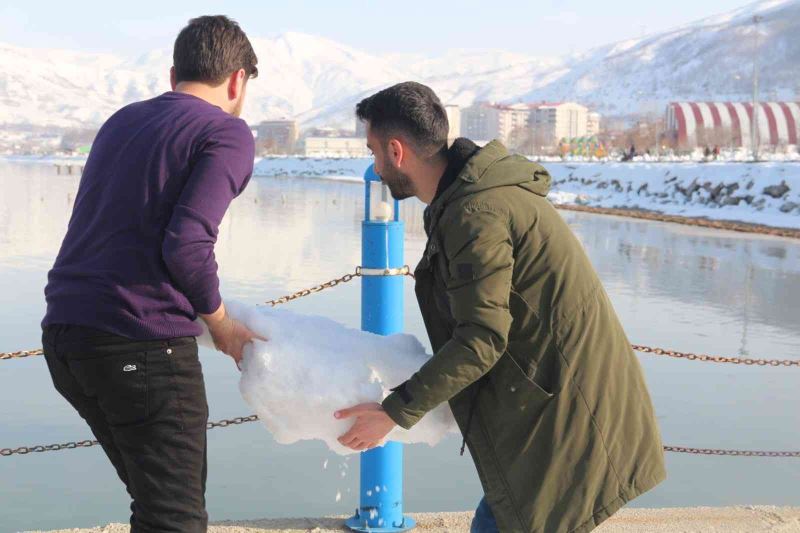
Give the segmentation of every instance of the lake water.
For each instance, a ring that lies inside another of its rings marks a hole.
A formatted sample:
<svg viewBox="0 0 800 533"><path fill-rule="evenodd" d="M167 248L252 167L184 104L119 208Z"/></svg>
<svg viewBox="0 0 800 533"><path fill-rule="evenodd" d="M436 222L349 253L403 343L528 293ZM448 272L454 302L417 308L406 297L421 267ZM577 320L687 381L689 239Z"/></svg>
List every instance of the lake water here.
<svg viewBox="0 0 800 533"><path fill-rule="evenodd" d="M800 358L800 241L744 235L626 219L561 212L584 245L600 275L633 342L703 353L771 358ZM256 303L354 271L360 257L360 221L363 210L362 188L355 184L308 179L257 178L234 204L222 226L217 250L224 297ZM640 355L666 444L715 448L800 450L800 369L739 367ZM358 502L358 456L344 459L329 452L320 442L277 445L260 423L253 423L209 432L208 508L211 520L350 514ZM63 237L78 183L77 176L57 176L50 165L0 162L0 351L39 348L45 278ZM95 448L0 458L0 531L86 526L127 520L127 496L100 448ZM647 507L750 504L800 505L800 459L714 457L667 454L668 480L631 504ZM0 362L0 448L80 440L90 437L88 427L53 389L42 357ZM405 506L408 511L451 511L473 509L482 493L471 460L458 455L460 440L452 436L433 449L425 445L406 446ZM209 351L201 352L212 420L251 414L238 392L238 371L226 356ZM359 326L359 280L289 304L294 311L326 315L354 328ZM406 227L406 259L413 266L425 243L419 202L406 202L401 210ZM427 343L409 278L406 293L406 329Z"/></svg>

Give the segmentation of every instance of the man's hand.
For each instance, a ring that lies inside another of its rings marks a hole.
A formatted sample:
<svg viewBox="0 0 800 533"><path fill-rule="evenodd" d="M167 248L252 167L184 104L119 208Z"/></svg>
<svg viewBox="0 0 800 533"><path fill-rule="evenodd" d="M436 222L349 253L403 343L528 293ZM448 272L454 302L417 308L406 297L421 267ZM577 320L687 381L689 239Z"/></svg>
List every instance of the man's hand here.
<svg viewBox="0 0 800 533"><path fill-rule="evenodd" d="M265 341L268 340L255 334L240 322L235 320L228 315L223 304L211 315L200 315L207 325L212 338L217 349L233 358L238 367L242 357L244 345L256 338Z"/></svg>
<svg viewBox="0 0 800 533"><path fill-rule="evenodd" d="M397 424L388 416L380 404L376 403L363 403L334 413L335 418L342 419L356 417L355 422L349 431L337 439L341 444L356 451L366 450L380 445L386 436Z"/></svg>

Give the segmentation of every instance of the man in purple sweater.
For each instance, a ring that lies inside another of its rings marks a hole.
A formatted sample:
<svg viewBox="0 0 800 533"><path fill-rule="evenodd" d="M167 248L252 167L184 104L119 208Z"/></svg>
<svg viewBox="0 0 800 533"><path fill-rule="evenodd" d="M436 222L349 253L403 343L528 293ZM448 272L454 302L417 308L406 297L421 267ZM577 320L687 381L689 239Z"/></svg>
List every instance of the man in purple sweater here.
<svg viewBox="0 0 800 533"><path fill-rule="evenodd" d="M227 316L220 294L214 248L220 223L231 201L243 191L253 171L254 141L250 129L239 117L248 79L257 75L257 58L247 36L236 23L222 16L193 18L176 38L171 74L172 92L124 107L109 118L98 132L82 177L68 229L46 287L47 312L42 324L45 356L55 387L88 423L132 497L131 532L201 532L208 528L205 507L207 406L204 383L195 337L202 332L197 316L206 322L217 347L239 363L244 345L255 336L246 327Z"/></svg>

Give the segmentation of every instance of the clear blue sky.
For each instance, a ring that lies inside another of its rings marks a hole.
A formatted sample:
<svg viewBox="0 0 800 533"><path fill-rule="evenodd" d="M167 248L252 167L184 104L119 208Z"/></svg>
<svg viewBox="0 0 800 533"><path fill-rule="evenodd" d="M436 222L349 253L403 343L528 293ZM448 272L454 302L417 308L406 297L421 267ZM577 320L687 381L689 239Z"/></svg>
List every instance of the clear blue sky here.
<svg viewBox="0 0 800 533"><path fill-rule="evenodd" d="M671 0L656 2L637 0L496 0L451 2L438 0L379 1L335 0L228 1L140 0L121 2L106 0L71 1L11 0L0 7L0 42L27 47L50 47L114 53L132 57L156 48L170 48L176 34L189 18L202 14L225 14L238 20L250 36L267 36L287 31L297 31L324 36L367 51L380 52L410 52L430 55L447 48L497 48L533 55L558 55L665 29L745 5L750 2L739 0Z"/></svg>

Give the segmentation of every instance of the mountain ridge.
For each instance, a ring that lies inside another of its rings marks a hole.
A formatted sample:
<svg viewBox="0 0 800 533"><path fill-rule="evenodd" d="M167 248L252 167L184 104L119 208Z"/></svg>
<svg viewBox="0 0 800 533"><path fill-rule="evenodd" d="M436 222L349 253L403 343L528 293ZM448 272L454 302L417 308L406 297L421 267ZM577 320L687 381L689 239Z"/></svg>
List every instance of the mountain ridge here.
<svg viewBox="0 0 800 533"><path fill-rule="evenodd" d="M752 15L761 14L759 56L762 99L795 99L800 91L800 40L792 37L800 33L800 0L765 0L640 38L620 41L557 57L532 56L498 49L450 49L433 58L414 54L375 55L327 38L296 32L250 38L260 59L260 77L249 85L243 117L253 125L265 119L295 118L304 126L354 127L353 106L360 99L378 89L400 81L414 79L430 85L445 102L465 106L477 101L494 101L503 103L575 100L588 105L606 115L622 115L637 112L661 112L665 103L674 100L748 100L751 96L754 31ZM97 127L120 106L167 92L171 52L166 49L150 50L135 58L71 50L26 48L0 43L0 124L75 127Z"/></svg>

